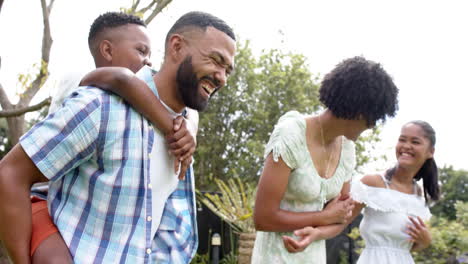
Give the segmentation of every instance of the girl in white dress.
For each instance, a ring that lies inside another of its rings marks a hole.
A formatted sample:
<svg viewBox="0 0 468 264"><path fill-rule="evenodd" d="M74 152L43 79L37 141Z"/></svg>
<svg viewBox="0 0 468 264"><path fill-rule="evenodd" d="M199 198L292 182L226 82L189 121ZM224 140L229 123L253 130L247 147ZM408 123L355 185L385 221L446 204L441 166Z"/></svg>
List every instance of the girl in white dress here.
<svg viewBox="0 0 468 264"><path fill-rule="evenodd" d="M354 180L351 185L351 196L356 202L350 222L364 209L362 221L360 225L360 232L365 241L366 245L357 263L362 264L410 264L414 263L409 250L421 250L429 246L431 242L431 236L424 222L428 220L431 215L427 206L428 200L438 200L439 196L438 175L437 167L433 157L435 144L435 132L429 124L423 121L412 121L403 126L396 147L397 165L389 170L383 175L368 175L359 180ZM317 239L329 226L321 226L316 228L306 227L296 231L304 236L308 243ZM341 229L334 229L330 234L338 235L344 228L343 224ZM423 192L415 182L423 179Z"/></svg>
<svg viewBox="0 0 468 264"><path fill-rule="evenodd" d="M355 148L353 143L363 131L373 126L378 121L394 115L396 111L398 90L390 77L379 64L360 57L355 57L342 62L331 72L325 76L320 89L320 100L328 109L316 116L304 115L294 111L287 113L280 118L265 149L265 165L259 183L255 206L254 217L255 225L258 230L251 263L326 264L325 239L330 237L330 231L343 225L351 215L354 203L349 197L350 180L355 166ZM321 233L312 238L300 233L293 233L293 231L310 225L315 226L327 226ZM317 240L307 247L312 240Z"/></svg>
<svg viewBox="0 0 468 264"><path fill-rule="evenodd" d="M360 232L365 241L365 248L358 260L358 264L365 264L378 263L385 264L396 263L401 264L414 263L409 250L420 250L430 246L431 236L424 222L428 220L431 215L427 206L428 199L437 200L439 196L438 176L437 167L433 157L435 144L435 132L429 124L423 121L412 121L403 126L396 147L397 165L386 171L385 175L368 175L357 181L353 181L351 189L352 198L358 203L355 212L364 207L363 219L360 225ZM423 178L423 193L416 182Z"/></svg>

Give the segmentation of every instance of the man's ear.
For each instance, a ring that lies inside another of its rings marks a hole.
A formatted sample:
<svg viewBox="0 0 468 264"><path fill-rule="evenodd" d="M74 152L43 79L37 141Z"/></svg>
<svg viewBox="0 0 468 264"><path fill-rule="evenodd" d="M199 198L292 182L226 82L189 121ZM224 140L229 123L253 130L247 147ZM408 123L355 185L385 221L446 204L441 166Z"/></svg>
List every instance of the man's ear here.
<svg viewBox="0 0 468 264"><path fill-rule="evenodd" d="M179 34L172 34L168 40L167 47L167 54L170 56L171 60L178 61L185 57L183 53L184 53L184 47L187 44L183 36Z"/></svg>
<svg viewBox="0 0 468 264"><path fill-rule="evenodd" d="M112 61L113 47L112 43L108 40L104 40L100 42L99 47L99 51L101 55L106 61L110 63Z"/></svg>

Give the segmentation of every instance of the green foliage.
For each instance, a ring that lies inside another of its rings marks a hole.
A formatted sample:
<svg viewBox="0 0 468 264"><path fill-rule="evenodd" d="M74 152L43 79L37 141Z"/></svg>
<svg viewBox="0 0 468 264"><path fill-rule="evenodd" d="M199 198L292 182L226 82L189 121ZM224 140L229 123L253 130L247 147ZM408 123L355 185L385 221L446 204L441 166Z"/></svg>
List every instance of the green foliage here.
<svg viewBox="0 0 468 264"><path fill-rule="evenodd" d="M190 263L193 264L209 264L209 255L207 254L199 255L201 254L196 254L193 259L192 259Z"/></svg>
<svg viewBox="0 0 468 264"><path fill-rule="evenodd" d="M364 165L370 162L376 162L377 160L385 158L384 156L379 157L375 157L376 143L382 141L379 137L381 132L381 126L377 126L371 130L366 130L368 131L363 132L356 142L356 168L359 173L365 173L359 169Z"/></svg>
<svg viewBox="0 0 468 264"><path fill-rule="evenodd" d="M238 258L234 251L232 251L227 255L226 255L220 260L220 264L237 264L238 262Z"/></svg>
<svg viewBox="0 0 468 264"><path fill-rule="evenodd" d="M237 176L236 178L227 180L227 184L221 180L215 178L215 181L219 189L220 194L201 193L197 190L198 200L204 204L213 212L230 225L237 232L254 232L255 230L253 222L253 218L254 190L254 186L248 183L243 183Z"/></svg>
<svg viewBox="0 0 468 264"><path fill-rule="evenodd" d="M219 262L219 264L236 264L238 263L238 259L236 254L232 251L231 252L223 257ZM210 262L209 256L208 253L203 255L196 254L190 263L193 264L209 264Z"/></svg>
<svg viewBox="0 0 468 264"><path fill-rule="evenodd" d="M358 227L354 227L349 234L346 235L355 241L355 251L357 254L361 254L364 248L365 244L365 242L360 235L360 232Z"/></svg>
<svg viewBox="0 0 468 264"><path fill-rule="evenodd" d="M460 170L455 170L450 165L449 167L445 167L439 170L439 180L441 184L441 191L442 195L440 200L434 204L431 208L432 213L440 217L445 217L453 221L456 217L456 211L454 206L456 201L468 202L468 171Z"/></svg>

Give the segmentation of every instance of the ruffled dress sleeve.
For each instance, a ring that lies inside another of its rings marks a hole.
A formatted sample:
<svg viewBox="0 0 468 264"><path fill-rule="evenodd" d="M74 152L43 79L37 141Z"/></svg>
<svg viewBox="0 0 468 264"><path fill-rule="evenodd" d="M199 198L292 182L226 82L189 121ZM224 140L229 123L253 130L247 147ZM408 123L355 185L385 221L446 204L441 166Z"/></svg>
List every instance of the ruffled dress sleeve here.
<svg viewBox="0 0 468 264"><path fill-rule="evenodd" d="M413 215L421 217L425 221L430 219L431 214L424 200L421 196L402 193L389 189L369 186L361 182L361 179L354 179L351 184L351 197L357 202L366 204L366 206L378 211L385 212L393 212L404 213L408 215Z"/></svg>
<svg viewBox="0 0 468 264"><path fill-rule="evenodd" d="M279 119L277 124L276 124L268 142L265 148L264 155L265 159L271 153L274 161L278 162L280 156L282 159L291 170L298 168L301 161L301 148L304 148L305 140L305 120L303 115L296 111L290 111L285 114Z"/></svg>

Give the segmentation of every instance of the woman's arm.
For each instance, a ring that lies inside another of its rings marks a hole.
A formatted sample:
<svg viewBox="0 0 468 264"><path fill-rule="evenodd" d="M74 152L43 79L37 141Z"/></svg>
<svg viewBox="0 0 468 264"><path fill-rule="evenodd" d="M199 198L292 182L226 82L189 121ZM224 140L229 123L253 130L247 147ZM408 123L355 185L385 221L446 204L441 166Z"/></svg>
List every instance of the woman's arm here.
<svg viewBox="0 0 468 264"><path fill-rule="evenodd" d="M121 67L101 67L87 74L80 83L81 86L88 85L95 86L114 93L120 96L130 103L137 111L146 117L149 121L155 125L165 134L173 133L173 119L167 110L156 96L150 89L145 82L141 80L129 69Z"/></svg>
<svg viewBox="0 0 468 264"><path fill-rule="evenodd" d="M310 226L294 231L294 235L298 238L294 238L289 236L283 236L283 242L285 247L290 253L294 253L303 251L309 244L315 241L322 240L330 239L340 234L347 226L350 223L359 215L365 204L355 203L355 206L352 212L352 216L348 222L343 224L336 224L324 226L320 226L315 228Z"/></svg>
<svg viewBox="0 0 468 264"><path fill-rule="evenodd" d="M320 226L344 222L349 212L352 202L349 198L345 200L334 199L324 210L316 212L296 212L284 210L280 208L280 203L283 197L287 187L289 177L291 170L281 158L276 163L272 157L271 153L266 159L264 168L259 182L254 211L254 220L256 229L263 231L291 231L303 228L307 226Z"/></svg>

